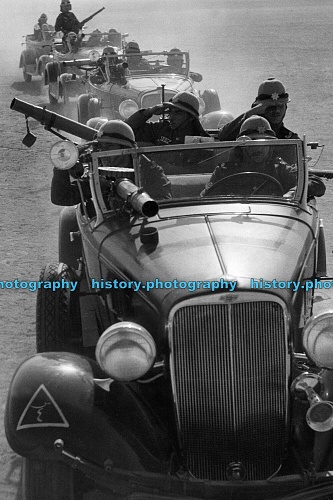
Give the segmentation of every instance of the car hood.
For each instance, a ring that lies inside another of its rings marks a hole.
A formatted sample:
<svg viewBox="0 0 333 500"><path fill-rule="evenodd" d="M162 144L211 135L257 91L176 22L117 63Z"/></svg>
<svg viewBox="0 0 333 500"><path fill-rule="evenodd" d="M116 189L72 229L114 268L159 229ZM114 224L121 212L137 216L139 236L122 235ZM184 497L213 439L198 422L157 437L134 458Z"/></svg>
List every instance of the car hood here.
<svg viewBox="0 0 333 500"><path fill-rule="evenodd" d="M177 217L155 220L145 227L156 227L159 241L155 249L148 245L141 243L139 232L140 226L132 227L128 236L122 231L117 234L118 242L115 241L115 235L105 239L101 250L102 260L108 260L113 268L121 269L124 277L144 282L156 279L160 281L194 281L235 280L242 288L249 289L250 279L269 281L295 281L299 280L314 238L314 232L305 220L281 214L228 214ZM118 250L117 255L113 254L110 245ZM124 248L119 253L119 246ZM170 293L174 290L164 290Z"/></svg>
<svg viewBox="0 0 333 500"><path fill-rule="evenodd" d="M127 88L139 92L147 92L155 90L165 84L165 88L169 90L176 90L183 89L184 83L187 87L190 85L188 80L183 77L177 75L173 76L162 77L160 75L156 76L151 76L136 78L127 78Z"/></svg>

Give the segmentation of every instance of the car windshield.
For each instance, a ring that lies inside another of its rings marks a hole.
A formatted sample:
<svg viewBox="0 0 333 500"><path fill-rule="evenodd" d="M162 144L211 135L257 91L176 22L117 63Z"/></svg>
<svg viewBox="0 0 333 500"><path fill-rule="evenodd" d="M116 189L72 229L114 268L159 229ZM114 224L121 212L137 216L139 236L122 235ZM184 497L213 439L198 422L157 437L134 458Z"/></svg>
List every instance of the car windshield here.
<svg viewBox="0 0 333 500"><path fill-rule="evenodd" d="M295 199L298 181L297 154L296 144L288 144L278 145L271 141L243 141L231 143L215 143L211 146L202 144L188 149L182 148L177 150L166 147L158 151L141 153L138 165L140 185L149 193L154 193L154 198L158 199L171 198L176 199L224 196L233 197L237 196L246 197L287 197L291 199ZM161 189L159 194L158 183L170 186L170 194L166 197L166 189Z"/></svg>
<svg viewBox="0 0 333 500"><path fill-rule="evenodd" d="M143 74L179 74L187 76L189 71L189 56L187 52L155 52L146 51L138 53L128 53L121 56L128 64L128 70L132 76L139 76Z"/></svg>

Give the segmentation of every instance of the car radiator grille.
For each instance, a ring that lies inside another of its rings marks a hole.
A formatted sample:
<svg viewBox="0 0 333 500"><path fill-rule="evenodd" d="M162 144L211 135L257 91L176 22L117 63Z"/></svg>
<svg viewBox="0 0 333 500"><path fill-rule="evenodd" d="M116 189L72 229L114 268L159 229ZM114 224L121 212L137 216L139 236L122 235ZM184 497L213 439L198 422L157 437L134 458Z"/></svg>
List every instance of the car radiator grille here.
<svg viewBox="0 0 333 500"><path fill-rule="evenodd" d="M257 480L267 478L276 472L284 455L286 442L287 378L287 347L284 312L280 304L269 300L241 302L229 304L207 303L200 305L197 298L195 304L177 307L171 315L171 367L181 438L190 472L199 479L224 480L228 478L227 468L230 464L240 462L245 473L245 480Z"/></svg>
<svg viewBox="0 0 333 500"><path fill-rule="evenodd" d="M161 91L160 91L152 93L148 93L143 96L142 101L141 107L144 108L152 107L156 105L161 104L162 100L162 95ZM164 97L164 101L167 102L177 93L173 91L171 91L165 90Z"/></svg>

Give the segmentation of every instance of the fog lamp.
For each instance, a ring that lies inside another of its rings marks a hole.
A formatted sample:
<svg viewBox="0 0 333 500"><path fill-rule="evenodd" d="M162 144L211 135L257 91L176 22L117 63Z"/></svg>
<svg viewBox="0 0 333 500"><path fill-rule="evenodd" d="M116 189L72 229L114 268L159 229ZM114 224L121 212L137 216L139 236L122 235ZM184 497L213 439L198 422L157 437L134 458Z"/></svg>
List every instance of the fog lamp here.
<svg viewBox="0 0 333 500"><path fill-rule="evenodd" d="M89 53L89 57L90 61L95 62L101 57L100 53L96 50L91 50Z"/></svg>
<svg viewBox="0 0 333 500"><path fill-rule="evenodd" d="M319 367L333 369L333 311L322 313L312 317L306 323L303 336L303 343L305 351L312 361Z"/></svg>
<svg viewBox="0 0 333 500"><path fill-rule="evenodd" d="M119 112L123 120L127 119L139 109L138 104L134 101L131 99L125 99L119 106Z"/></svg>
<svg viewBox="0 0 333 500"><path fill-rule="evenodd" d="M98 341L95 352L97 361L101 367L112 379L120 381L129 381L138 379L146 373L151 367L154 361L156 354L156 348L154 340L148 331L140 325L130 322L120 322L109 327L102 335Z"/></svg>

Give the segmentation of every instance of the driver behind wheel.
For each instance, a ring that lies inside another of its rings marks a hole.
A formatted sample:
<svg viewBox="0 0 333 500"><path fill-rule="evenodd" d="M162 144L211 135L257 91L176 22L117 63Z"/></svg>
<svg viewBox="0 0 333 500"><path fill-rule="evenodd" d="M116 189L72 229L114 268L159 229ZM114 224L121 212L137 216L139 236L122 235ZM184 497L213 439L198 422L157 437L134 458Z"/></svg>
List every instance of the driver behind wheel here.
<svg viewBox="0 0 333 500"><path fill-rule="evenodd" d="M294 188L297 182L297 169L295 165L289 165L280 157L276 153L274 147L260 146L235 148L234 153L229 161L217 166L201 195L208 196L211 194L219 194L217 189L213 191L212 187L218 182L230 176L247 172L253 173L264 174L272 179L266 178L258 181L259 175L255 180L255 175L253 175L254 182L258 185L262 184L262 189L259 191L254 188L253 193L258 192L258 194L270 194L272 187L277 181L280 185L279 190L281 195L286 193ZM263 117L255 114L243 122L238 136L237 141L256 140L269 140L276 139L275 133L272 129L269 122ZM309 177L308 192L308 197L321 196L325 193L326 188L323 182L316 176L313 175ZM277 187L273 188L277 194ZM247 193L251 195L251 188ZM238 179L240 182L241 176ZM267 190L265 193L265 186Z"/></svg>

